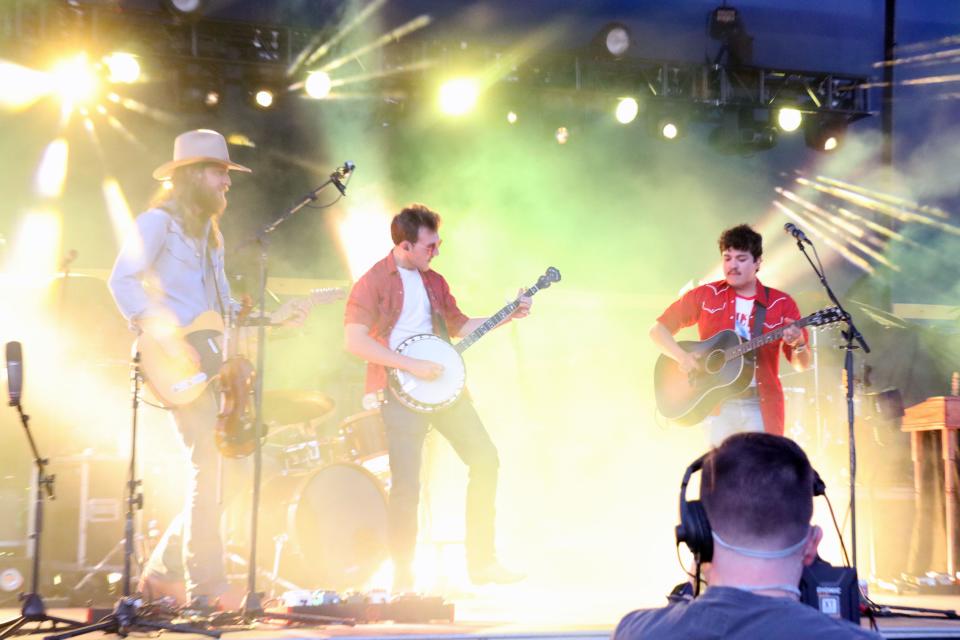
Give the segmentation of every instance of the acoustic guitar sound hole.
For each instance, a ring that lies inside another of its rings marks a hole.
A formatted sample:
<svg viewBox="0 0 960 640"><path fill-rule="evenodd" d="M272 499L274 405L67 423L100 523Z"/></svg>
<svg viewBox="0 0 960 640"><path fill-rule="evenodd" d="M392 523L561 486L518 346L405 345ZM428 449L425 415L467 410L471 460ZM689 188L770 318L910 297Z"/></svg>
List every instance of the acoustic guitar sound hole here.
<svg viewBox="0 0 960 640"><path fill-rule="evenodd" d="M725 363L725 359L723 350L715 350L710 352L705 359L705 370L711 374L715 374L721 370Z"/></svg>

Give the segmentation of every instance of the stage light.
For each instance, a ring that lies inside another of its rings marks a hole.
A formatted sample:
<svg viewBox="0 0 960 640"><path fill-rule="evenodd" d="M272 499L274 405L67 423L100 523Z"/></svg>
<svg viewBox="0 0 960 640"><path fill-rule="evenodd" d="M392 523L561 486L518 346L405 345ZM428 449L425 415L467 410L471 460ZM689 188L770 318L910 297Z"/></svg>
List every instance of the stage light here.
<svg viewBox="0 0 960 640"><path fill-rule="evenodd" d="M261 108L266 109L270 108L275 103L275 97L273 91L266 89L261 89L255 92L254 98L255 104Z"/></svg>
<svg viewBox="0 0 960 640"><path fill-rule="evenodd" d="M518 120L518 115L515 111L510 111L509 113L508 111L506 118L508 123L511 124L515 124Z"/></svg>
<svg viewBox="0 0 960 640"><path fill-rule="evenodd" d="M631 44L631 36L629 28L625 24L618 22L611 22L604 26L593 39L590 46L598 53L607 57L620 58L624 56L628 50Z"/></svg>
<svg viewBox="0 0 960 640"><path fill-rule="evenodd" d="M797 130L802 123L803 118L802 114L798 109L791 107L784 107L777 110L777 122L780 129L786 132L792 132Z"/></svg>
<svg viewBox="0 0 960 640"><path fill-rule="evenodd" d="M570 135L569 131L566 126L558 127L555 133L555 138L558 144L562 145L567 143L569 139Z"/></svg>
<svg viewBox="0 0 960 640"><path fill-rule="evenodd" d="M205 94L203 102L205 106L210 108L214 107L218 105L220 101L220 95L218 91L214 90L210 90Z"/></svg>
<svg viewBox="0 0 960 640"><path fill-rule="evenodd" d="M162 4L173 14L184 17L199 17L201 11L205 0L162 0Z"/></svg>
<svg viewBox="0 0 960 640"><path fill-rule="evenodd" d="M109 81L116 83L124 83L128 84L136 82L140 78L141 72L141 68L139 62L136 57L128 53L116 52L104 58L105 63L109 72Z"/></svg>
<svg viewBox="0 0 960 640"><path fill-rule="evenodd" d="M808 119L804 127L804 134L805 144L810 148L822 152L831 152L840 147L846 132L847 122L843 119L822 115L815 119Z"/></svg>
<svg viewBox="0 0 960 640"><path fill-rule="evenodd" d="M62 193L67 173L68 163L68 142L63 138L58 138L50 143L44 151L35 175L34 184L37 195L46 198L58 198Z"/></svg>
<svg viewBox="0 0 960 640"><path fill-rule="evenodd" d="M323 71L316 71L308 74L305 84L305 90L308 96L317 99L321 99L325 98L330 94L332 83L329 74Z"/></svg>
<svg viewBox="0 0 960 640"><path fill-rule="evenodd" d="M623 124L627 124L635 120L639 112L639 104L636 99L629 97L624 97L619 100L616 109L615 114L617 121Z"/></svg>
<svg viewBox="0 0 960 640"><path fill-rule="evenodd" d="M473 78L456 78L444 82L439 88L439 105L442 113L451 116L462 116L473 110L479 97L480 90L479 83Z"/></svg>
<svg viewBox="0 0 960 640"><path fill-rule="evenodd" d="M652 111L648 123L649 128L652 134L664 140L674 140L682 136L685 132L686 128L687 116L682 117L675 114L665 115L666 109Z"/></svg>
<svg viewBox="0 0 960 640"><path fill-rule="evenodd" d="M53 67L51 75L53 89L65 103L82 104L92 101L95 96L98 86L98 81L95 73L88 61L86 54L81 53L67 59L62 60Z"/></svg>

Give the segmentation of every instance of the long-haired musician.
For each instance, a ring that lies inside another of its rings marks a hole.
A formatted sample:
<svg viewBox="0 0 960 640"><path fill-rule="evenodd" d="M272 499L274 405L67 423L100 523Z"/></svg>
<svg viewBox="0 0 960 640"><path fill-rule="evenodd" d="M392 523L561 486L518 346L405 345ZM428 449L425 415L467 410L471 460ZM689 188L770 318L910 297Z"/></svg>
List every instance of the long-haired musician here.
<svg viewBox="0 0 960 640"><path fill-rule="evenodd" d="M431 261L440 254L439 215L421 204L413 204L400 211L390 223L394 249L359 279L350 293L345 312L345 349L368 362L366 392L383 394L382 416L387 430L391 476L389 511L391 553L395 569L394 592L410 591L414 586L413 563L417 537L422 447L430 425L445 436L470 470L466 502L466 547L468 570L473 583L510 583L523 578L500 564L495 553L494 529L495 499L499 462L495 447L468 397L462 397L450 407L429 415L416 412L397 402L387 390L387 367L403 370L426 380L436 379L443 371L441 364L407 357L393 350L403 341L416 334L464 337L485 322L487 318L471 318L462 313L444 278L431 268ZM529 315L531 300L525 297L511 318L521 318Z"/></svg>
<svg viewBox="0 0 960 640"><path fill-rule="evenodd" d="M730 434L747 431L764 431L780 436L784 431L784 398L778 375L780 350L795 369L802 370L809 366L810 360L806 330L788 326L801 318L796 302L785 292L763 285L757 278L762 258L762 236L744 223L723 231L718 242L725 279L699 286L689 291L667 308L650 330L650 336L663 353L677 361L683 370L689 372L701 366L695 356L681 348L673 337L681 328L697 324L701 341L723 330L733 329L745 340L786 325L782 339L760 348L756 357L755 375L748 388L738 396L725 401L716 412L704 421L711 445L717 446ZM764 308L763 327L759 329L755 326L760 308Z"/></svg>
<svg viewBox="0 0 960 640"><path fill-rule="evenodd" d="M201 129L183 133L174 140L174 158L152 172L155 179L172 181L172 190L136 218L135 224L116 260L108 283L119 309L135 331L156 337L171 354L186 347L170 336L208 310L224 314L238 305L232 300L224 268L223 238L217 225L227 207L227 193L231 185L230 171L251 172L230 160L226 140L216 131ZM141 575L141 587L149 595L169 595L179 598L181 576L186 582L186 597L197 606L207 606L228 590L220 528L220 510L217 495L219 453L213 437L219 411L218 396L210 384L200 396L185 405L171 407L171 414L191 462L190 486L182 514L171 524ZM290 324L299 324L308 312L293 299L282 309Z"/></svg>

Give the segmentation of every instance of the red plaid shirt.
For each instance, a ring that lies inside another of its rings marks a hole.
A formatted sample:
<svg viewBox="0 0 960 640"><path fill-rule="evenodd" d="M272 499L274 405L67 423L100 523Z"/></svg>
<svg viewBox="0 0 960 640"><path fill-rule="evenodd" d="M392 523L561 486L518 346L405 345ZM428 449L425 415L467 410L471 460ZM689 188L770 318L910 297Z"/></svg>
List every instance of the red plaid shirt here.
<svg viewBox="0 0 960 640"><path fill-rule="evenodd" d="M369 335L387 347L390 334L400 315L403 305L403 285L392 250L387 256L372 267L355 283L346 305L344 324L360 324L369 327ZM421 274L432 310L434 334L440 335L439 318L443 318L450 336L455 336L469 319L458 307L446 281L441 275L431 269ZM387 375L385 366L368 362L365 393L375 392L386 387Z"/></svg>
<svg viewBox="0 0 960 640"><path fill-rule="evenodd" d="M734 330L736 303L736 293L725 281L721 280L699 286L688 292L667 308L657 320L675 334L681 328L697 324L701 341L723 330ZM784 401L779 375L779 355L781 348L787 359L791 359L793 349L781 340L759 348L757 355L756 379L762 417L767 432L783 436L784 429ZM756 301L767 309L762 333L767 333L782 326L786 320L798 320L802 317L795 301L787 294L778 290L764 287L758 279ZM756 308L755 304L749 320L752 332ZM805 342L808 333L803 329Z"/></svg>

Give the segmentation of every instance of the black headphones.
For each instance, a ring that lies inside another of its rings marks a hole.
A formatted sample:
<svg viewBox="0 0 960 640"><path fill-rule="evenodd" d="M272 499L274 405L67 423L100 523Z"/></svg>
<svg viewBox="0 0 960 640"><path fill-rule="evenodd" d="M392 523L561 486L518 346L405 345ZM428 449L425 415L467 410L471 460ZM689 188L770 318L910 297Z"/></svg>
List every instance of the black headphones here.
<svg viewBox="0 0 960 640"><path fill-rule="evenodd" d="M713 541L712 532L705 508L700 500L687 501L686 492L691 476L696 472L702 470L704 461L709 453L701 456L689 465L684 474L680 488L679 505L680 522L675 529L676 544L685 543L694 556L695 560L698 564L712 561ZM812 468L813 474L813 497L825 495L825 484L816 470Z"/></svg>
<svg viewBox="0 0 960 640"><path fill-rule="evenodd" d="M693 554L697 563L710 562L713 554L713 541L711 527L701 500L686 501L686 492L691 476L696 472L702 470L704 461L708 454L704 454L698 458L687 467L682 480L679 499L679 510L680 522L675 529L675 534L677 545L684 542Z"/></svg>

